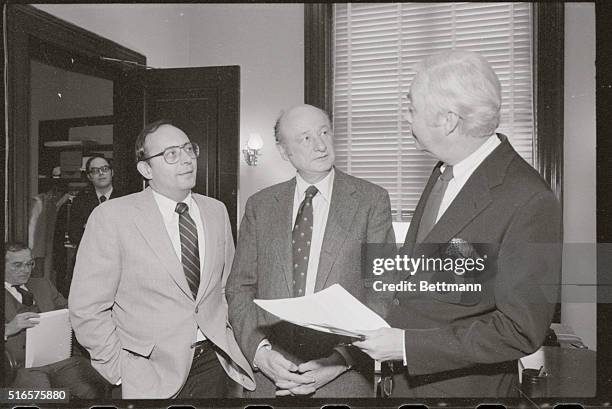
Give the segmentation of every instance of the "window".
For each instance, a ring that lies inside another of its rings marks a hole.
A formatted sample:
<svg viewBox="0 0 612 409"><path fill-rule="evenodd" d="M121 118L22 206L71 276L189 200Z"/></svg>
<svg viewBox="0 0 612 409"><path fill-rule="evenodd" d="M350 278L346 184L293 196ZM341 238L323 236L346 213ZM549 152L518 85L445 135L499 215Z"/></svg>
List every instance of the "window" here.
<svg viewBox="0 0 612 409"><path fill-rule="evenodd" d="M416 62L435 52L452 48L462 48L481 53L492 65L502 83L502 120L498 131L507 135L515 149L535 167L537 157L534 153L536 132L534 112L533 60L534 62L533 12L531 3L402 3L384 4L345 3L334 5L332 38L333 56L333 94L332 98L336 155L336 165L349 173L381 185L389 191L395 221L409 221L436 160L416 149L406 122L402 118L402 105L414 74L413 68Z"/></svg>

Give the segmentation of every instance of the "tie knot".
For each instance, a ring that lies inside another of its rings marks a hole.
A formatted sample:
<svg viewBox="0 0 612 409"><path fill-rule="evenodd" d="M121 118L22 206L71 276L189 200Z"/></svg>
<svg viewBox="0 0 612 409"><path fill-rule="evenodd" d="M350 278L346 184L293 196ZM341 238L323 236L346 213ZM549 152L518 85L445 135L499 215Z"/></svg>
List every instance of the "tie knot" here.
<svg viewBox="0 0 612 409"><path fill-rule="evenodd" d="M100 196L99 201L101 203L105 202L107 199L105 195L101 195L103 196Z"/></svg>
<svg viewBox="0 0 612 409"><path fill-rule="evenodd" d="M318 189L313 185L310 185L306 191L306 198L310 198L311 199L318 193Z"/></svg>
<svg viewBox="0 0 612 409"><path fill-rule="evenodd" d="M189 208L187 204L182 202L178 202L174 211L181 215L188 211Z"/></svg>
<svg viewBox="0 0 612 409"><path fill-rule="evenodd" d="M18 290L22 290L21 289L20 285L13 285L11 286Z"/></svg>
<svg viewBox="0 0 612 409"><path fill-rule="evenodd" d="M449 182L453 177L453 167L450 165L446 165L445 169L444 170L440 176L440 180L444 182Z"/></svg>

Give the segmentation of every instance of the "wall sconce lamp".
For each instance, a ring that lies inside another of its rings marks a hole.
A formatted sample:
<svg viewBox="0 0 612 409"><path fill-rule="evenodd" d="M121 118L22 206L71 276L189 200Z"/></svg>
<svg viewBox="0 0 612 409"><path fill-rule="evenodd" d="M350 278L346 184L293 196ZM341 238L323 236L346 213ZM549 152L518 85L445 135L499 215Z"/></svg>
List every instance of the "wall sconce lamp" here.
<svg viewBox="0 0 612 409"><path fill-rule="evenodd" d="M259 133L250 133L248 141L246 147L242 151L244 158L245 162L250 166L257 166L258 156L262 155L259 151L263 146L263 141Z"/></svg>

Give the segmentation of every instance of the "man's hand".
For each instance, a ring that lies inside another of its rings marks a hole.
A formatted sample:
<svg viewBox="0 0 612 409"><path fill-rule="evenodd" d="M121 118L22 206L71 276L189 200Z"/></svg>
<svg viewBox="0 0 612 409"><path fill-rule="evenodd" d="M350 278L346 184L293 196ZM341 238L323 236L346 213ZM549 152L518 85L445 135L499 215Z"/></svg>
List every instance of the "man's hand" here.
<svg viewBox="0 0 612 409"><path fill-rule="evenodd" d="M256 353L253 362L268 378L272 380L279 389L288 389L297 387L303 385L312 384L315 380L307 374L297 374L298 366L286 359L283 355L276 351L264 348L259 348Z"/></svg>
<svg viewBox="0 0 612 409"><path fill-rule="evenodd" d="M298 366L298 372L311 377L315 380L313 383L279 390L276 392L276 396L298 395L308 395L313 393L320 388L336 378L349 369L345 361L340 353L335 351L328 357L310 361L303 363Z"/></svg>
<svg viewBox="0 0 612 409"><path fill-rule="evenodd" d="M39 318L39 314L31 312L16 314L15 318L5 325L5 335L8 337L16 334L26 328L30 328L35 326L40 322L36 319Z"/></svg>
<svg viewBox="0 0 612 409"><path fill-rule="evenodd" d="M383 361L394 360L403 360L404 354L404 330L395 328L380 328L373 331L359 331L367 337L364 341L355 341L351 344L358 348L375 360Z"/></svg>

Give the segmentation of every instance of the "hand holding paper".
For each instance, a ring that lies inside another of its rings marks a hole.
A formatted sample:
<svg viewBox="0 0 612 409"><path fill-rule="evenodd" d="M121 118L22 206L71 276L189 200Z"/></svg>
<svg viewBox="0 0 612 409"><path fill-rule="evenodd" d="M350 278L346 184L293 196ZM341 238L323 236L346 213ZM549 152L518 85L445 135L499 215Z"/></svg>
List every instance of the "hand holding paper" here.
<svg viewBox="0 0 612 409"><path fill-rule="evenodd" d="M374 359L378 361L400 360L404 360L404 330L395 328L381 328L374 331L363 331L366 338L364 341L355 341L351 344L360 349Z"/></svg>

